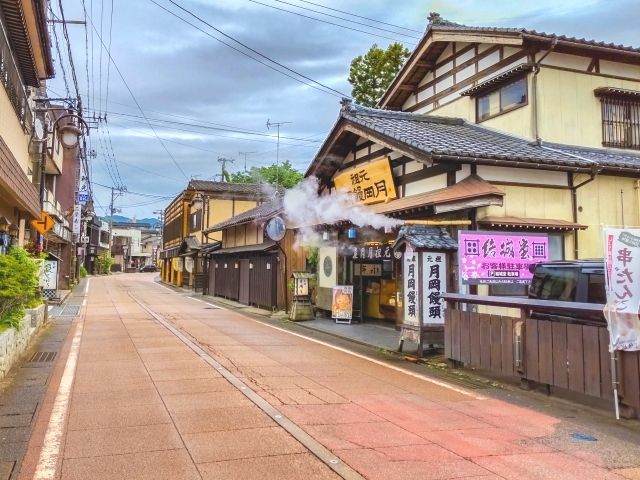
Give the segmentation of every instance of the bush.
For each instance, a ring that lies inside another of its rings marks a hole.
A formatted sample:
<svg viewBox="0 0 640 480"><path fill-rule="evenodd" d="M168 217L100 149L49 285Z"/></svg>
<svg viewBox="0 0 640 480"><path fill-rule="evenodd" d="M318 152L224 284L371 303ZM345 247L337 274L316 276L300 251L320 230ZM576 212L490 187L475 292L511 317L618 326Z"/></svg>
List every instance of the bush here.
<svg viewBox="0 0 640 480"><path fill-rule="evenodd" d="M79 274L81 279L86 277L88 273L84 265L80 265Z"/></svg>
<svg viewBox="0 0 640 480"><path fill-rule="evenodd" d="M12 247L6 255L0 255L0 325L13 327L18 329L25 314L25 308L31 308L36 306L41 302L38 289L39 285L38 268L36 261L23 248Z"/></svg>
<svg viewBox="0 0 640 480"><path fill-rule="evenodd" d="M99 274L110 274L111 270L111 267L113 263L113 258L109 252L105 252L97 258L97 269Z"/></svg>

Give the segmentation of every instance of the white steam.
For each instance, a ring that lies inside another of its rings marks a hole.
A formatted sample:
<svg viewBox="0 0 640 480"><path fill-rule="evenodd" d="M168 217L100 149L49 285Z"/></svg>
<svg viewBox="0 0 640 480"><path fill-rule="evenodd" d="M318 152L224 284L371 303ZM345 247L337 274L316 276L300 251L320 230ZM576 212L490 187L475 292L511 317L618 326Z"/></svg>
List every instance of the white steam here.
<svg viewBox="0 0 640 480"><path fill-rule="evenodd" d="M342 190L335 190L329 195L318 195L318 178L310 177L305 179L293 188L286 191L283 200L284 213L288 227L299 229L298 242L306 246L316 246L320 244L321 237L319 233L314 230L314 226L325 224L331 225L341 221L349 221L353 224L360 227L371 227L376 229L397 227L404 222L383 215L374 213L358 201L352 193Z"/></svg>

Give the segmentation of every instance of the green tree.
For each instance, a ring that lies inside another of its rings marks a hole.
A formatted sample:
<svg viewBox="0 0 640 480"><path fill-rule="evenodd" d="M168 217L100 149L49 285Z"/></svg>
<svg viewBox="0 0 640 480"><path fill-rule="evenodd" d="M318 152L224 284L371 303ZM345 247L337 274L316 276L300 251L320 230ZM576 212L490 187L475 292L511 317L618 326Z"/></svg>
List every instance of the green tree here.
<svg viewBox="0 0 640 480"><path fill-rule="evenodd" d="M350 72L348 80L353 86L352 95L356 103L373 108L382 96L410 54L409 50L396 41L385 50L374 44L365 55L356 57L351 63Z"/></svg>
<svg viewBox="0 0 640 480"><path fill-rule="evenodd" d="M39 281L38 274L38 266L34 259L23 248L13 247L4 255L0 255L0 330L4 326L11 326L17 329L21 326L21 321L24 315L25 308L30 308L38 304L39 297L38 288Z"/></svg>
<svg viewBox="0 0 640 480"><path fill-rule="evenodd" d="M251 167L250 171L233 173L231 175L231 182L236 183L268 183L275 186L277 184L281 187L288 189L293 187L303 179L304 175L300 172L293 168L288 159L277 167L276 164L264 167Z"/></svg>

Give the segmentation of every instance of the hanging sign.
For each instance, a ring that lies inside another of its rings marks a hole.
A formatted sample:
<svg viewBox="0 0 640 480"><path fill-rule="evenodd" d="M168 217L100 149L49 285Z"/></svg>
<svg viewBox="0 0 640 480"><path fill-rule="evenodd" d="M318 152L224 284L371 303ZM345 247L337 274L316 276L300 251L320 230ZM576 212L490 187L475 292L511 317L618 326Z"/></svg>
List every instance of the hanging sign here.
<svg viewBox="0 0 640 480"><path fill-rule="evenodd" d="M77 203L74 207L72 225L72 233L74 234L78 234L80 233L81 225L81 205Z"/></svg>
<svg viewBox="0 0 640 480"><path fill-rule="evenodd" d="M351 256L353 260L377 260L392 259L392 247L389 245L366 245L354 245L347 247L351 249Z"/></svg>
<svg viewBox="0 0 640 480"><path fill-rule="evenodd" d="M188 273L192 273L193 271L194 261L192 257L184 257L184 263L185 269Z"/></svg>
<svg viewBox="0 0 640 480"><path fill-rule="evenodd" d="M338 175L334 179L335 188L339 189L346 190L355 194L360 201L365 204L370 204L388 201L398 198L394 183L392 171L390 165L389 159L386 158L381 160L362 165L348 170Z"/></svg>
<svg viewBox="0 0 640 480"><path fill-rule="evenodd" d="M83 204L84 204L89 201L90 196L88 191L79 191L77 195L77 199L78 203Z"/></svg>
<svg viewBox="0 0 640 480"><path fill-rule="evenodd" d="M343 320L351 321L353 313L353 286L350 285L346 286L334 286L332 290L332 318L336 319L336 321Z"/></svg>
<svg viewBox="0 0 640 480"><path fill-rule="evenodd" d="M422 252L423 268L423 324L444 324L446 303L441 295L447 292L446 255L438 252Z"/></svg>
<svg viewBox="0 0 640 480"><path fill-rule="evenodd" d="M514 283L529 284L533 276L530 267L537 263L548 261L549 255L548 236L543 234L474 231L461 231L458 236L460 256L460 276L464 285Z"/></svg>
<svg viewBox="0 0 640 480"><path fill-rule="evenodd" d="M639 316L640 296L640 229L612 229L606 228L604 232L605 236L605 262L607 303L604 312L608 325L612 350L640 351L640 320Z"/></svg>
<svg viewBox="0 0 640 480"><path fill-rule="evenodd" d="M404 255L403 267L404 289L403 305L404 307L404 324L412 325L416 326L420 325L418 302L418 267L417 256L419 254L408 248Z"/></svg>

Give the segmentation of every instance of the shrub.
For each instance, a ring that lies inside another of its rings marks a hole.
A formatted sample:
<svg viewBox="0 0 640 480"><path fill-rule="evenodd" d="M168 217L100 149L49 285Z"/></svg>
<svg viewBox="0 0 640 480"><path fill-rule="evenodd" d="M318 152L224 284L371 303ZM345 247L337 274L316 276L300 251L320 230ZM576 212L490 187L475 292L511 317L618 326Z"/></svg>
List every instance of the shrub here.
<svg viewBox="0 0 640 480"><path fill-rule="evenodd" d="M79 274L81 278L85 278L86 277L88 273L84 265L80 265Z"/></svg>
<svg viewBox="0 0 640 480"><path fill-rule="evenodd" d="M109 252L105 252L97 258L97 263L98 273L103 274L110 274L111 270L111 267L113 263L113 258Z"/></svg>
<svg viewBox="0 0 640 480"><path fill-rule="evenodd" d="M26 308L33 308L41 302L38 289L39 283L37 263L23 248L12 247L6 255L0 255L0 325L9 326L19 328Z"/></svg>

